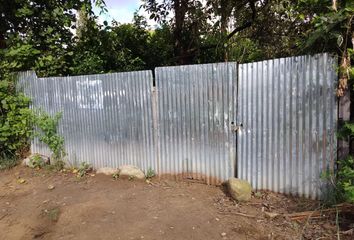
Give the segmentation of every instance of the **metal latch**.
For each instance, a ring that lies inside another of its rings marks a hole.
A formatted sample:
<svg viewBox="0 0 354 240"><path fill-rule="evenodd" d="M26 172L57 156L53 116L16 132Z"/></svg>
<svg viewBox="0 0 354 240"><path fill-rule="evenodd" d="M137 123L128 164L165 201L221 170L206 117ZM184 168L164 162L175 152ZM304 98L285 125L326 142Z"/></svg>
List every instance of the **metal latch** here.
<svg viewBox="0 0 354 240"><path fill-rule="evenodd" d="M243 126L243 124L242 123L238 124L235 125L234 122L231 122L231 130L235 132L238 132Z"/></svg>

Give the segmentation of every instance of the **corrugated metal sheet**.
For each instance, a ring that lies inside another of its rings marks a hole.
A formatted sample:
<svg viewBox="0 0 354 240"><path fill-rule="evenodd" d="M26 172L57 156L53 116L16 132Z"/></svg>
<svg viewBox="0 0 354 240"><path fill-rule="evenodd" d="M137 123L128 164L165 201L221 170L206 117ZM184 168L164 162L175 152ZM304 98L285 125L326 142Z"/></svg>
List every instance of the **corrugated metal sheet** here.
<svg viewBox="0 0 354 240"><path fill-rule="evenodd" d="M84 161L90 163L96 168L105 166L114 167L125 164L133 164L145 170L151 168L161 175L168 174L185 178L192 178L215 184L234 176L250 181L255 189L266 189L289 194L295 194L315 198L320 197L323 184L320 179L320 174L333 169L336 158L337 103L335 92L337 83L336 68L336 59L328 54L285 58L247 64L225 63L156 68L156 90L152 86L152 73L147 71L71 77L37 78L33 72L21 73L19 86L32 98L34 107L41 108L50 113L63 112L63 117L60 126L60 132L64 137L69 161L74 164ZM48 149L42 144L35 140L32 145L32 151L50 155ZM242 126L236 135L234 131L237 124Z"/></svg>
<svg viewBox="0 0 354 240"><path fill-rule="evenodd" d="M240 65L239 72L238 122L244 126L238 133L237 156L238 161L237 170L238 177L250 181L255 189L266 189L289 194L297 194L313 198L320 197L323 184L320 179L321 173L332 170L336 157L337 102L335 91L337 85L336 66L336 59L328 54L319 54L321 55L285 58Z"/></svg>
<svg viewBox="0 0 354 240"><path fill-rule="evenodd" d="M155 70L158 101L158 156L161 174L167 173L195 179L203 180L209 183L217 183L235 175L236 145L236 135L232 130L232 122L236 121L237 63L220 63L218 64L211 64L169 67L158 68Z"/></svg>
<svg viewBox="0 0 354 240"><path fill-rule="evenodd" d="M116 167L126 164L132 164L146 171L148 168L157 169L155 154L152 113L152 71L141 71L133 72L67 77L37 78L30 72L22 73L20 86L24 87L25 91L32 99L34 108L41 108L51 114L62 112L63 116L60 122L59 131L65 138L65 145L69 160L73 165L84 161L90 163L96 168L109 166ZM35 140L32 145L32 151L49 155L47 147Z"/></svg>

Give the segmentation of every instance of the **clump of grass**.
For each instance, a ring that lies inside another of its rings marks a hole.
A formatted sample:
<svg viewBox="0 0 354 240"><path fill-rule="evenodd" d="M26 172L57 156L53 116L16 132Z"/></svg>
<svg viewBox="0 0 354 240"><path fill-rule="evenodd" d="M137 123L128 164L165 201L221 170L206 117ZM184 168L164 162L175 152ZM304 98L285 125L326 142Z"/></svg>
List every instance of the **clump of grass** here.
<svg viewBox="0 0 354 240"><path fill-rule="evenodd" d="M0 170L5 170L10 169L18 164L18 158L15 156L7 156L3 155L5 156L0 156Z"/></svg>
<svg viewBox="0 0 354 240"><path fill-rule="evenodd" d="M53 208L51 209L47 209L43 210L43 212L49 219L50 220L54 222L58 221L60 212L60 209L58 208Z"/></svg>
<svg viewBox="0 0 354 240"><path fill-rule="evenodd" d="M59 172L65 168L65 162L62 160L56 160L54 163L46 166L46 169L50 171Z"/></svg>
<svg viewBox="0 0 354 240"><path fill-rule="evenodd" d="M146 175L146 179L150 179L156 176L156 175L155 171L151 168L150 167L147 171Z"/></svg>
<svg viewBox="0 0 354 240"><path fill-rule="evenodd" d="M117 172L116 174L115 172L112 176L114 180L118 180L119 178L119 173Z"/></svg>
<svg viewBox="0 0 354 240"><path fill-rule="evenodd" d="M78 178L82 178L88 174L92 169L91 165L85 162L82 162L79 167L78 169L77 176Z"/></svg>

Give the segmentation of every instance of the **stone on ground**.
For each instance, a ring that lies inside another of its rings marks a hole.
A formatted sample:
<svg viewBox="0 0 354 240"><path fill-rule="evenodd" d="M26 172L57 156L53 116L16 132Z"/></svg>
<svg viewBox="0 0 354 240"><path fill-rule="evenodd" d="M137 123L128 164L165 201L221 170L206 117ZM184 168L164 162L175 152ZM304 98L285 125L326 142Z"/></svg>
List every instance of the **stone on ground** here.
<svg viewBox="0 0 354 240"><path fill-rule="evenodd" d="M230 194L235 200L240 201L248 201L251 199L252 187L248 181L247 183L247 181L235 178L230 178L227 182L228 190Z"/></svg>
<svg viewBox="0 0 354 240"><path fill-rule="evenodd" d="M109 175L113 175L117 173L118 173L118 169L106 167L102 167L104 168L99 168L96 172L96 174L102 174Z"/></svg>
<svg viewBox="0 0 354 240"><path fill-rule="evenodd" d="M136 167L131 165L124 165L119 168L119 177L125 177L137 179L145 179L145 175L143 171Z"/></svg>

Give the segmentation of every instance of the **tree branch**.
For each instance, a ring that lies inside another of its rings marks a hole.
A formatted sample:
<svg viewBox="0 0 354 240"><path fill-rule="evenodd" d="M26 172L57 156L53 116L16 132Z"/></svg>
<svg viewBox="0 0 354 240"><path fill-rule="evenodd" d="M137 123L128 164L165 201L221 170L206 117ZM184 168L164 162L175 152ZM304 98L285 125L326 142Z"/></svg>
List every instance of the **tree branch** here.
<svg viewBox="0 0 354 240"><path fill-rule="evenodd" d="M257 13L255 4L255 0L249 0L248 2L250 6L250 8L252 12L251 19L247 21L242 25L238 27L236 27L231 33L230 32L226 38L227 41L231 39L235 34L245 29L251 27L256 17L256 13ZM211 45L204 46L197 48L190 49L186 52L190 53L193 53L199 50L207 50L215 48L219 46L219 44L209 44ZM264 3L263 7L264 6L267 4L268 0Z"/></svg>

